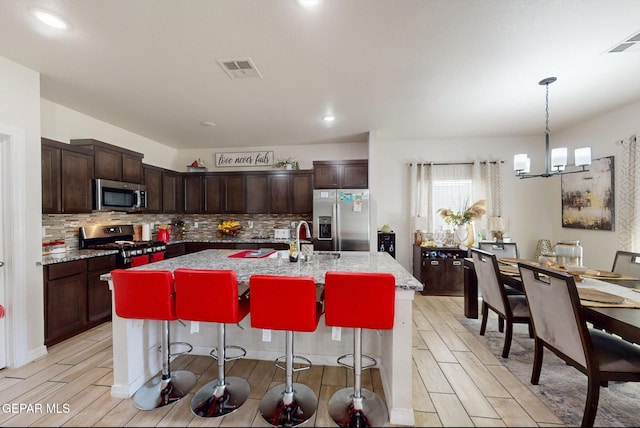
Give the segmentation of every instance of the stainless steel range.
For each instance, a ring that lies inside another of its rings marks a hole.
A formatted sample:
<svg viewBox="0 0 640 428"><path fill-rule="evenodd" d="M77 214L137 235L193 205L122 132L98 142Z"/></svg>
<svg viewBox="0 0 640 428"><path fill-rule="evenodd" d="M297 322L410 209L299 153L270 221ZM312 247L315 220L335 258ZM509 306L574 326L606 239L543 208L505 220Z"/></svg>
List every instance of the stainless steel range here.
<svg viewBox="0 0 640 428"><path fill-rule="evenodd" d="M79 228L79 239L80 249L108 249L118 250L116 262L118 268L126 268L144 265L150 263L164 259L166 248L166 243L162 241L133 241L134 229L133 225L108 225L106 226L87 226Z"/></svg>

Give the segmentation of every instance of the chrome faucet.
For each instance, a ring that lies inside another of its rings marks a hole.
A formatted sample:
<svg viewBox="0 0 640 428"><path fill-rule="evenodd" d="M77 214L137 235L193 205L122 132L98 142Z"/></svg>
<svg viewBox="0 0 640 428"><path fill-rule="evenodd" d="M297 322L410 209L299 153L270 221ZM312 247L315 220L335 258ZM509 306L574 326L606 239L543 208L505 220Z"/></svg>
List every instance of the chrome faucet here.
<svg viewBox="0 0 640 428"><path fill-rule="evenodd" d="M306 238L311 238L311 233L310 228L307 222L303 220L298 223L298 224L296 228L296 250L298 254L298 259L301 260L302 252L301 253L300 240L300 230L303 224L305 226L306 230Z"/></svg>

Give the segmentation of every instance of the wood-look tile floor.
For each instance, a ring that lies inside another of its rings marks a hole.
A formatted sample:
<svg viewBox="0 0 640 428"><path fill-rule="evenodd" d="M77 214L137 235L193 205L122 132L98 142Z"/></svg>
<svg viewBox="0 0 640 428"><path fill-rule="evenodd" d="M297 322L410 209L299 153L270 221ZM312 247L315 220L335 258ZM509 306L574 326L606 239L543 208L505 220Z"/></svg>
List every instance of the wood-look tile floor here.
<svg viewBox="0 0 640 428"><path fill-rule="evenodd" d="M247 378L251 386L250 398L237 412L222 418L201 418L192 415L189 405L191 397L201 386L217 377L217 365L210 356L180 355L172 363L171 370L188 370L199 376L197 384L188 396L171 405L150 411L138 411L130 399L112 398L110 388L113 377L111 323L106 323L50 348L48 355L20 368L0 370L0 426L107 426L112 427L185 426L269 426L258 413L259 400L271 386L284 382L284 372L274 367L273 362L244 359L229 362L227 375ZM519 380L515 377L482 345L455 319L463 314L462 297L416 295L413 307L413 383L413 404L416 426L563 426L562 422ZM294 382L304 383L313 389L319 398L318 411L304 426L335 426L327 413L327 401L335 391L352 383L352 373L343 367L314 366L309 370L295 373ZM378 368L363 371L362 385L384 397Z"/></svg>

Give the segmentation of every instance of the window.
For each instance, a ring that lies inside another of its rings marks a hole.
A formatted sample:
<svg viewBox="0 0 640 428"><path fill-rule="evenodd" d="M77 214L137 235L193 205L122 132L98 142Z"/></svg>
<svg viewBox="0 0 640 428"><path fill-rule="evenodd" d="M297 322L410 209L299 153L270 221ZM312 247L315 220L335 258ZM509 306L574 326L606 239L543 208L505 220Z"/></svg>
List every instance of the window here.
<svg viewBox="0 0 640 428"><path fill-rule="evenodd" d="M432 183L432 196L430 205L431 213L434 219L432 231L444 230L451 229L451 226L447 225L441 216L437 214L437 210L441 208L449 208L454 211L461 211L472 204L476 200L473 200L473 181L469 179L462 179L458 180L434 180Z"/></svg>
<svg viewBox="0 0 640 428"><path fill-rule="evenodd" d="M487 216L502 216L502 184L501 173L502 161L477 161L472 163L439 164L421 163L410 164L410 202L412 209L410 221L415 225L420 225L419 229L434 232L451 229L437 212L441 208L448 208L454 211L461 211L482 199L486 200L487 215L474 223L475 231L481 231L487 228Z"/></svg>

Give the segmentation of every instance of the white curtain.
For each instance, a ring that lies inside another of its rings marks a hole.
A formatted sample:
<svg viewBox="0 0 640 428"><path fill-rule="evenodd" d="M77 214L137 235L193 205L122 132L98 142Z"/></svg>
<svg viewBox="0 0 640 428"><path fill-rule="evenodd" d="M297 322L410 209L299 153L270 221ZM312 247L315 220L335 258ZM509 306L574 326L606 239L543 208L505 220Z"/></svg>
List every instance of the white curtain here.
<svg viewBox="0 0 640 428"><path fill-rule="evenodd" d="M491 216L502 216L502 161L477 161L473 163L446 164L416 163L410 165L411 201L411 217L408 221L415 221L416 216L426 218L427 225L426 230L434 231L434 213L437 209L447 207L433 207L431 202L433 198L432 181L437 180L472 180L472 200L462 201L451 201L451 207L454 211L463 209L465 203L471 204L481 199L486 199L487 214L474 225L476 230L487 229L487 218Z"/></svg>
<svg viewBox="0 0 640 428"><path fill-rule="evenodd" d="M618 245L618 249L628 251L636 252L640 251L640 173L639 167L640 155L637 140L638 135L634 135L627 140L622 142L621 171L621 182L619 186L619 206L617 210L616 219L619 240Z"/></svg>

